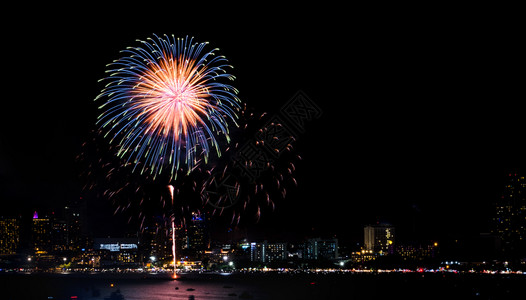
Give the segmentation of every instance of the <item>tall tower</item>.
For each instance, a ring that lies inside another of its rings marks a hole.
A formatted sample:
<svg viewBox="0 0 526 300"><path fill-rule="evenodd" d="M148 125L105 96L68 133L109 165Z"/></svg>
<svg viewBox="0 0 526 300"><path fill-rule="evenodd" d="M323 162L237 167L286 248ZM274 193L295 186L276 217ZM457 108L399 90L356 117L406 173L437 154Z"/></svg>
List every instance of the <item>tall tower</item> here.
<svg viewBox="0 0 526 300"><path fill-rule="evenodd" d="M496 203L495 211L495 215L493 219L493 234L500 238L504 256L513 257L525 253L526 249L526 182L525 177L515 173L509 173L508 180L504 187L503 193Z"/></svg>
<svg viewBox="0 0 526 300"><path fill-rule="evenodd" d="M87 219L86 221L87 211L87 202L81 197L78 199L70 201L64 208L65 216L65 225L67 228L67 248L69 251L78 252L82 248L86 247L86 227Z"/></svg>
<svg viewBox="0 0 526 300"><path fill-rule="evenodd" d="M204 213L197 213L193 212L191 221L187 226L187 242L188 248L193 256L196 258L201 258L205 250L210 248L210 238L207 226L207 221L206 217Z"/></svg>
<svg viewBox="0 0 526 300"><path fill-rule="evenodd" d="M49 254L52 250L52 227L51 220L47 217L39 217L38 213L35 211L33 215L32 224L32 232L33 250L36 255L44 255Z"/></svg>

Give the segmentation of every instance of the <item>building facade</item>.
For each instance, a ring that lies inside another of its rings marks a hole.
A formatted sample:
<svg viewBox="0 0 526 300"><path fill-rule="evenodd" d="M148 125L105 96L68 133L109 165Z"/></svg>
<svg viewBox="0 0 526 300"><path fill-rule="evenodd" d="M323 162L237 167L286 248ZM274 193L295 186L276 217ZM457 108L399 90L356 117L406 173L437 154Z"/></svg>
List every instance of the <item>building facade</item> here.
<svg viewBox="0 0 526 300"><path fill-rule="evenodd" d="M308 239L305 244L304 249L303 258L309 260L327 260L336 259L339 257L338 250L338 239L334 238L330 239L312 238L314 239Z"/></svg>
<svg viewBox="0 0 526 300"><path fill-rule="evenodd" d="M52 230L51 237L51 249L53 253L60 253L65 252L69 250L68 239L68 227L66 222L62 220L53 220L51 226Z"/></svg>
<svg viewBox="0 0 526 300"><path fill-rule="evenodd" d="M142 259L145 261L151 257L155 257L158 261L172 260L172 245L171 236L172 238L171 227L168 231L163 224L162 226L160 221L153 221L150 225L143 227L145 228L141 231L140 242L141 240L140 250L143 255ZM179 242L176 247L179 252L182 245L178 239L175 240ZM176 227L176 236L178 236L181 229L180 227Z"/></svg>
<svg viewBox="0 0 526 300"><path fill-rule="evenodd" d="M39 217L38 212L35 211L33 215L31 232L33 245L33 251L35 255L47 255L51 253L53 248L52 240L52 223L50 217Z"/></svg>
<svg viewBox="0 0 526 300"><path fill-rule="evenodd" d="M287 243L269 243L265 239L265 241L259 243L255 242L250 243L250 260L253 262L258 262L267 263L277 261L284 261L287 257Z"/></svg>
<svg viewBox="0 0 526 300"><path fill-rule="evenodd" d="M409 243L405 244L396 246L396 254L400 256L403 260L414 261L421 261L429 259L435 258L439 255L438 247L438 243L420 244L422 243Z"/></svg>
<svg viewBox="0 0 526 300"><path fill-rule="evenodd" d="M188 255L196 259L202 259L205 251L206 250L210 249L210 235L208 231L207 221L206 217L204 213L199 214L194 212L191 217L189 224L187 224L186 236Z"/></svg>
<svg viewBox="0 0 526 300"><path fill-rule="evenodd" d="M393 226L386 224L379 224L377 225L368 225L364 227L364 245L366 251L372 251L381 255L390 254L394 253L395 237L395 229Z"/></svg>
<svg viewBox="0 0 526 300"><path fill-rule="evenodd" d="M13 217L0 217L0 255L12 255L16 253L20 244L20 219Z"/></svg>
<svg viewBox="0 0 526 300"><path fill-rule="evenodd" d="M137 266L141 264L138 248L139 243L137 238L94 238L94 249L98 254L100 262L100 266Z"/></svg>
<svg viewBox="0 0 526 300"><path fill-rule="evenodd" d="M493 220L493 234L500 239L503 254L507 256L514 256L524 254L526 250L526 178L516 173L510 173L507 177L507 182L504 187L504 190L500 198L496 201L495 214Z"/></svg>

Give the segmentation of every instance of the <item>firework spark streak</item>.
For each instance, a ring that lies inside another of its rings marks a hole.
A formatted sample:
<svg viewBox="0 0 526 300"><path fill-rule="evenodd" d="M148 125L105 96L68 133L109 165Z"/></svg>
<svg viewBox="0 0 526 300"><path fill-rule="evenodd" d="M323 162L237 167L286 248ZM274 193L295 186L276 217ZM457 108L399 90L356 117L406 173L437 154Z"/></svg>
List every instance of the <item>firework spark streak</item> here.
<svg viewBox="0 0 526 300"><path fill-rule="evenodd" d="M173 265L173 279L177 278L176 271L176 248L175 229L175 221L173 216L172 219L172 223L171 221L172 231L172 245ZM173 208L174 196L174 189L173 185L168 185L168 187L170 194L172 205Z"/></svg>
<svg viewBox="0 0 526 300"><path fill-rule="evenodd" d="M162 38L156 35L154 39L139 41L142 47L130 47L120 52L126 55L108 65L109 76L103 79L109 81L95 100L107 99L99 108L104 110L96 122L106 131L105 136L112 136L110 143L117 143L119 147L118 156L134 164L134 170L139 167L141 173L148 172L155 176L161 173L164 167L169 169L172 178L184 164L189 173L197 165L202 157L206 163L210 153L214 147L219 157L221 153L217 137L222 135L230 142L228 126L230 121L236 125L237 113L241 107L236 88L221 81L235 79L226 70L231 67L224 56L215 56L217 49L203 51L208 43L195 43L192 38L177 39L166 35Z"/></svg>

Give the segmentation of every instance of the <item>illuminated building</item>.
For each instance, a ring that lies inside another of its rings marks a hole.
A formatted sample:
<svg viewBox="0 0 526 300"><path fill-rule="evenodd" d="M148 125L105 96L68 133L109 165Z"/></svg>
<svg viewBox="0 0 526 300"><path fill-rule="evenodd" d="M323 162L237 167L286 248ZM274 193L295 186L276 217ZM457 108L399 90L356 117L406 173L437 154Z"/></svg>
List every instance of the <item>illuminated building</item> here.
<svg viewBox="0 0 526 300"><path fill-rule="evenodd" d="M381 224L377 225L369 225L364 227L364 243L366 251L372 251L381 255L392 254L395 242L395 229L393 226L385 224Z"/></svg>
<svg viewBox="0 0 526 300"><path fill-rule="evenodd" d="M354 263L362 263L377 259L376 258L376 254L374 254L372 250L366 251L367 250L363 250L359 251L351 252L349 256L349 260Z"/></svg>
<svg viewBox="0 0 526 300"><path fill-rule="evenodd" d="M500 239L503 252L507 255L513 255L523 253L526 249L526 182L525 177L515 173L510 173L508 176L508 182L504 187L504 191L497 203L495 209L495 215L493 219L493 234Z"/></svg>
<svg viewBox="0 0 526 300"><path fill-rule="evenodd" d="M286 243L269 243L271 244L267 244L266 259L268 262L285 260L287 258L286 251L287 248Z"/></svg>
<svg viewBox="0 0 526 300"><path fill-rule="evenodd" d="M405 260L414 261L420 261L432 258L436 258L438 255L438 243L432 243L428 244L411 244L397 245L395 249L396 249L396 254L400 256Z"/></svg>
<svg viewBox="0 0 526 300"><path fill-rule="evenodd" d="M0 255L10 255L15 254L17 250L20 243L20 220L17 218L0 217Z"/></svg>
<svg viewBox="0 0 526 300"><path fill-rule="evenodd" d="M31 232L32 236L33 246L33 250L36 255L44 255L49 254L52 250L52 225L51 220L47 217L39 217L38 213L35 211L33 215Z"/></svg>
<svg viewBox="0 0 526 300"><path fill-rule="evenodd" d="M250 245L250 260L254 262L265 262L265 248L266 240L264 243L260 243L252 242Z"/></svg>
<svg viewBox="0 0 526 300"><path fill-rule="evenodd" d="M138 242L137 238L94 238L94 250L98 251L100 256L100 260L101 266L124 265L128 266L131 265L139 264Z"/></svg>
<svg viewBox="0 0 526 300"><path fill-rule="evenodd" d="M175 229L176 249L177 253L182 254L182 251L187 251L188 247L188 242L187 229L183 228L185 227L181 225L175 225ZM171 239L172 235L171 228L170 229L170 233L169 237L170 237L169 243L170 245L168 249L169 249L169 255L172 255L171 249L172 245L172 241Z"/></svg>
<svg viewBox="0 0 526 300"><path fill-rule="evenodd" d="M237 245L238 249L241 249L241 251L248 251L250 247L250 243L245 239L241 240Z"/></svg>
<svg viewBox="0 0 526 300"><path fill-rule="evenodd" d="M202 259L206 249L210 249L210 242L211 244L210 235L208 229L208 221L203 213L200 214L193 212L190 221L186 223L186 226L176 226L176 248L179 253L186 257L187 256L193 259Z"/></svg>
<svg viewBox="0 0 526 300"><path fill-rule="evenodd" d="M339 257L338 252L338 239L328 239L315 238L311 239L308 239L304 247L304 251L303 258L310 260L326 260L335 259Z"/></svg>
<svg viewBox="0 0 526 300"><path fill-rule="evenodd" d="M141 251L143 254L143 258L156 257L157 260L161 261L173 259L172 255L171 228L167 229L162 225L160 220L154 220L151 224L147 226L142 230L142 234L140 239L141 243ZM176 248L179 252L182 248L182 243L181 239L176 238ZM179 237L181 233L181 226L175 226L176 233L176 237Z"/></svg>
<svg viewBox="0 0 526 300"><path fill-rule="evenodd" d="M205 250L210 248L210 239L209 234L207 228L207 222L204 214L192 213L191 221L188 226L186 231L187 235L187 245L191 255L195 256L197 258L201 258Z"/></svg>
<svg viewBox="0 0 526 300"><path fill-rule="evenodd" d="M305 243L288 243L288 259L296 260L301 259L303 259Z"/></svg>
<svg viewBox="0 0 526 300"><path fill-rule="evenodd" d="M217 264L224 263L225 261L224 257L227 257L227 260L231 260L233 256L233 251L231 250L219 248L212 248L214 249L206 250L204 252L204 257L209 260L207 261L212 264Z"/></svg>
<svg viewBox="0 0 526 300"><path fill-rule="evenodd" d="M67 246L69 251L78 252L82 248L86 247L85 236L84 238L83 230L85 227L86 209L86 202L81 198L77 201L73 201L65 207L65 218L67 229Z"/></svg>
<svg viewBox="0 0 526 300"><path fill-rule="evenodd" d="M56 253L60 253L69 250L68 243L68 227L66 222L61 220L53 220L52 223L51 243L52 247L52 252Z"/></svg>
<svg viewBox="0 0 526 300"><path fill-rule="evenodd" d="M250 243L250 255L251 261L256 262L261 262L266 263L276 261L281 261L287 259L287 248L286 243L268 243L266 240L261 243L254 242Z"/></svg>

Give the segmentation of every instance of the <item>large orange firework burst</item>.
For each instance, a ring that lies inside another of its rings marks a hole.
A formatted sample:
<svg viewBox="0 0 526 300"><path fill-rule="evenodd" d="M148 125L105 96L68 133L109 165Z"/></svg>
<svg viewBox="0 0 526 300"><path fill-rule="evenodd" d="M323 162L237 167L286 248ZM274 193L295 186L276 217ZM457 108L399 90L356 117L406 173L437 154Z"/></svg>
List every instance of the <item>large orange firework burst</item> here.
<svg viewBox="0 0 526 300"><path fill-rule="evenodd" d="M161 38L155 35L155 39L140 42L143 47L130 47L123 51L125 56L108 65L109 76L103 79L110 81L96 99L108 99L99 108L105 110L99 117L98 122L106 132L105 136L112 135L111 143L117 143L119 148L118 155L134 165L134 170L138 168L155 176L167 168L173 178L179 168L185 166L189 172L202 159L206 162L212 149L215 148L218 156L221 154L218 137L223 136L229 142L229 123L236 124L237 114L241 104L236 89L222 81L235 79L226 70L231 67L224 56L215 56L216 49L203 51L208 43L194 43L192 38L181 39L165 36Z"/></svg>

